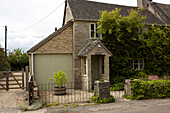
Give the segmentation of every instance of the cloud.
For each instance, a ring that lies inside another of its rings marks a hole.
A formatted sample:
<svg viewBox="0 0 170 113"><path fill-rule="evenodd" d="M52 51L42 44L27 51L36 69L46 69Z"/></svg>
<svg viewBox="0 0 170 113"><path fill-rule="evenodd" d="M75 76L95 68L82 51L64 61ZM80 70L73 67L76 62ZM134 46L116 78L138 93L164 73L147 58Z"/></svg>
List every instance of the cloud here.
<svg viewBox="0 0 170 113"><path fill-rule="evenodd" d="M11 50L19 48L23 48L21 49L25 51L25 52L39 42L44 38L40 38L29 36L21 38L19 38L21 37L8 39L8 49Z"/></svg>

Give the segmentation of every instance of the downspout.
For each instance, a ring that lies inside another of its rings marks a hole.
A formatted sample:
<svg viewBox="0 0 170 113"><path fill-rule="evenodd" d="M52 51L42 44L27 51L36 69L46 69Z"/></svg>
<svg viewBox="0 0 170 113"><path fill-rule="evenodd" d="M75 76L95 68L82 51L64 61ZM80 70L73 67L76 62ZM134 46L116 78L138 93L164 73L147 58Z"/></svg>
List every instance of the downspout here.
<svg viewBox="0 0 170 113"><path fill-rule="evenodd" d="M32 53L31 52L32 62L32 74L34 79L34 61L32 60L34 60L33 56L34 58L34 54Z"/></svg>

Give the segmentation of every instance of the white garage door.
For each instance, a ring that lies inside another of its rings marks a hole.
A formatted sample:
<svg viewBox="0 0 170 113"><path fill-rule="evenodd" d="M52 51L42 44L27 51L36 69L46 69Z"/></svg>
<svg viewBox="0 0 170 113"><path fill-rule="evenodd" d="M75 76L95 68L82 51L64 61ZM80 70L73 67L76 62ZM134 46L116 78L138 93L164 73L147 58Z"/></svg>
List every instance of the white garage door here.
<svg viewBox="0 0 170 113"><path fill-rule="evenodd" d="M49 79L54 75L54 72L58 72L58 70L61 70L66 73L67 80L67 84L68 83L72 82L72 54L68 54L60 55L56 54L58 55L34 55L34 71L35 79L37 84L46 84L51 83Z"/></svg>

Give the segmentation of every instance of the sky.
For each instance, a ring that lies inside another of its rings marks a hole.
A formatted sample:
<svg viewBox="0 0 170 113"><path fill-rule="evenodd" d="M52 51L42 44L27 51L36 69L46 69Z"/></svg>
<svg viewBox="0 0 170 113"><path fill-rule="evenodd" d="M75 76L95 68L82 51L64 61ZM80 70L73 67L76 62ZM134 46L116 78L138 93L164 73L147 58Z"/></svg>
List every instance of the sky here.
<svg viewBox="0 0 170 113"><path fill-rule="evenodd" d="M5 44L5 28L4 26L6 25L8 29L7 34L7 38L8 38L7 42L7 46L8 50L12 52L14 49L21 48L26 52L28 50L43 39L55 31L55 27L59 28L62 27L63 16L64 12L64 5L65 0L0 0L0 43L1 47L5 47L4 42ZM90 1L94 1L108 3L124 5L131 6L137 6L137 0L88 0ZM153 2L157 2L166 4L170 4L170 0L153 0Z"/></svg>

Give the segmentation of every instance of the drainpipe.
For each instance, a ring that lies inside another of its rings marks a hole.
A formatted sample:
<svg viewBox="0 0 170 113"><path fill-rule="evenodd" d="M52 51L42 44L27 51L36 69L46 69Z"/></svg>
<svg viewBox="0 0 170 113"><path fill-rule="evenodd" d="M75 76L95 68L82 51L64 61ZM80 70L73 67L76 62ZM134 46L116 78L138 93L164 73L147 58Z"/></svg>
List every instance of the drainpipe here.
<svg viewBox="0 0 170 113"><path fill-rule="evenodd" d="M34 58L34 54L32 53L31 52L32 59L32 74L34 79L34 62L33 59L34 60L33 56Z"/></svg>

